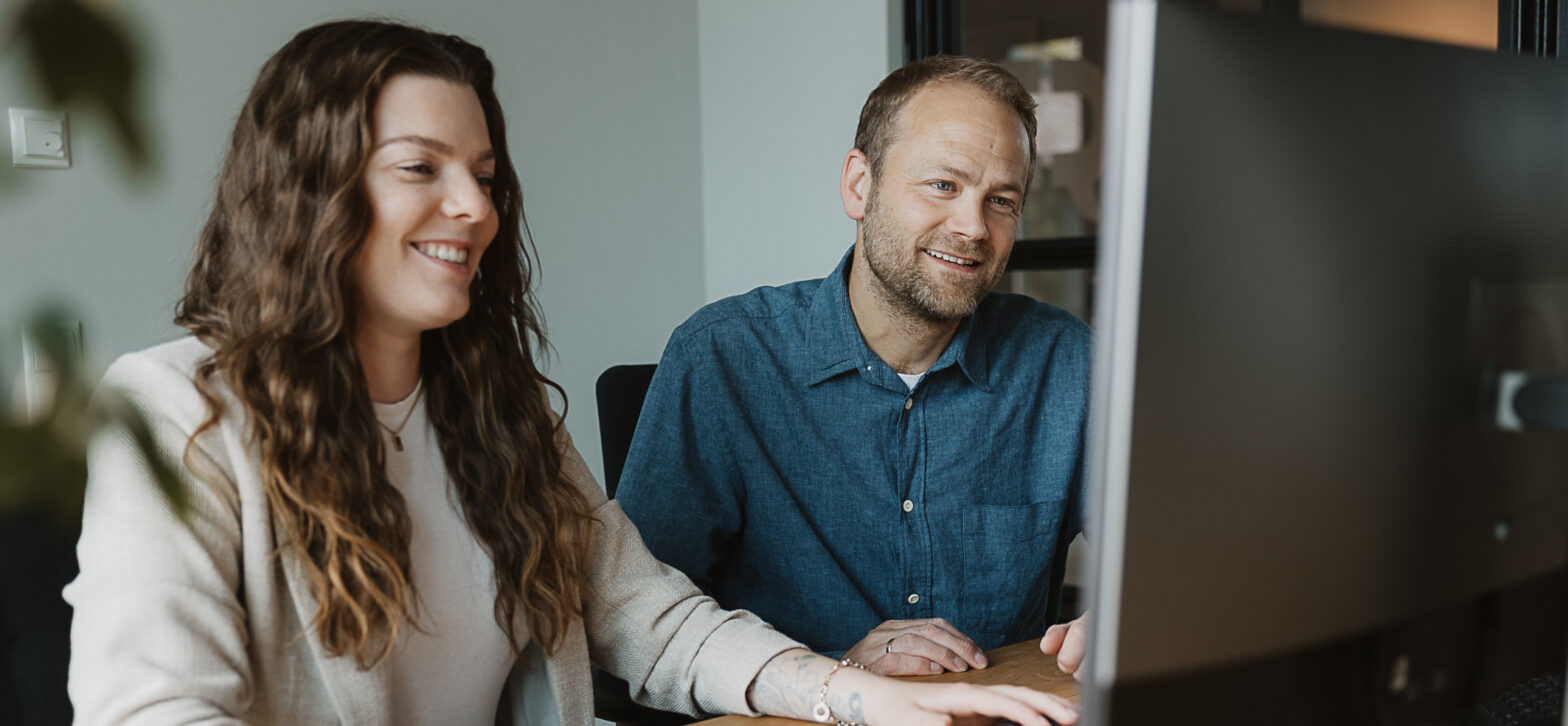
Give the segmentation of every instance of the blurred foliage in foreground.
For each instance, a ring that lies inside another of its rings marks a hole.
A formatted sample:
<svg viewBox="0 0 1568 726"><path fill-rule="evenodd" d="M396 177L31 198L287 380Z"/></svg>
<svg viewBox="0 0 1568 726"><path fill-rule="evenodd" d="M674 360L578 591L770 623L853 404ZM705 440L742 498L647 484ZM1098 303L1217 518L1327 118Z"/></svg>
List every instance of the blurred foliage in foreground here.
<svg viewBox="0 0 1568 726"><path fill-rule="evenodd" d="M53 363L56 382L51 400L36 417L25 416L16 401L10 400L15 387L8 383L0 389L0 514L39 514L52 517L71 529L79 526L87 473L86 453L89 440L103 430L118 428L130 438L158 488L163 492L176 513L183 516L187 506L185 493L173 463L158 448L144 414L127 399L108 389L93 395L93 382L86 380L66 321L74 319L58 308L49 307L29 318L22 332L36 345L37 355ZM8 360L19 360L21 356L9 355Z"/></svg>
<svg viewBox="0 0 1568 726"><path fill-rule="evenodd" d="M75 319L56 307L46 307L25 321L23 335L33 341L39 356L53 363L57 383L46 409L28 417L12 396L18 391L12 379L0 380L0 515L47 516L72 529L79 526L86 479L86 450L91 437L108 428L120 428L133 442L154 481L179 515L185 513L186 501L176 470L156 445L144 415L122 396L106 390L93 399L93 381L86 379L65 321ZM0 0L0 53L19 52L47 105L73 110L96 110L110 122L127 170L134 173L148 170L153 160L139 103L142 54L123 17L106 2L86 3L79 0ZM5 361L18 361L22 357L0 345Z"/></svg>
<svg viewBox="0 0 1568 726"><path fill-rule="evenodd" d="M1 0L7 7L0 8L0 23L11 23L11 28L0 27L0 52L23 52L24 62L48 105L70 109L95 109L102 112L113 128L115 139L131 172L142 172L153 164L146 127L138 102L142 66L140 49L124 18L101 1L90 5L79 0Z"/></svg>

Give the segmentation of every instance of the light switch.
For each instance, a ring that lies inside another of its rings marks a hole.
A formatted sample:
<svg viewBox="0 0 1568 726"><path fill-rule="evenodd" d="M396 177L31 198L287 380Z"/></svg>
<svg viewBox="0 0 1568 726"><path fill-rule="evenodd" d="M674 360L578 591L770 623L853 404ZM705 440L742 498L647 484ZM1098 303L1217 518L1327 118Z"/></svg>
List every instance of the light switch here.
<svg viewBox="0 0 1568 726"><path fill-rule="evenodd" d="M69 142L69 132L66 112L11 107L9 111L13 165L21 167L42 167L65 168L70 166Z"/></svg>
<svg viewBox="0 0 1568 726"><path fill-rule="evenodd" d="M44 355L36 341L30 336L24 336L22 342L23 363L21 381L22 389L21 412L25 420L34 421L43 416L49 409L59 382L61 371L60 363ZM69 349L66 353L79 370L83 357L82 324L78 321L66 321L58 331L67 336Z"/></svg>

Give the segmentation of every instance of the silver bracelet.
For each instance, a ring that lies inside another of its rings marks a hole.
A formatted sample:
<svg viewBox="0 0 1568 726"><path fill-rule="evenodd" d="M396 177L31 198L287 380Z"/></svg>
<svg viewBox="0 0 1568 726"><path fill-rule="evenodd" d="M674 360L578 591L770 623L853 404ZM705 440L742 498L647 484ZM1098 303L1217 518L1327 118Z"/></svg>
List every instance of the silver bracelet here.
<svg viewBox="0 0 1568 726"><path fill-rule="evenodd" d="M820 723L832 723L836 726L867 726L859 722L845 720L836 718L827 704L828 685L833 675L841 668L847 666L866 671L866 667L845 657L834 665L827 674L820 689L818 702L813 709L813 718Z"/></svg>

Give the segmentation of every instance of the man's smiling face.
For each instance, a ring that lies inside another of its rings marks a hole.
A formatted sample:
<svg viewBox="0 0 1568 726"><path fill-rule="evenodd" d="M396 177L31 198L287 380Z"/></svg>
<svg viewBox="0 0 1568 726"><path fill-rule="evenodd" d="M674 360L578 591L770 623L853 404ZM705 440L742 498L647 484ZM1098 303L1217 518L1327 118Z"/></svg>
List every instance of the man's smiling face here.
<svg viewBox="0 0 1568 726"><path fill-rule="evenodd" d="M895 133L871 185L862 222L860 242L874 295L898 315L932 321L951 321L968 316L1001 278L1013 246L1028 168L1026 133L1014 110L965 84L947 83L930 86L916 93L898 114Z"/></svg>

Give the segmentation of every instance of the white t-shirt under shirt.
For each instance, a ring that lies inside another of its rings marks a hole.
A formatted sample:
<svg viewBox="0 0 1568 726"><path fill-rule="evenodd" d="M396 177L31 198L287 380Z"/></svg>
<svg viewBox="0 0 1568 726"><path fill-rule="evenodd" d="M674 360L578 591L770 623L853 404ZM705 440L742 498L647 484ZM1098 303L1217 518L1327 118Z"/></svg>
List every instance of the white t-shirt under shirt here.
<svg viewBox="0 0 1568 726"><path fill-rule="evenodd" d="M923 371L922 373L912 374L897 373L897 374L912 392L925 374Z"/></svg>
<svg viewBox="0 0 1568 726"><path fill-rule="evenodd" d="M450 724L454 726L494 726L497 704L515 657L494 614L496 593L492 560L469 528L447 476L434 429L429 424L418 387L408 398L393 404L375 404L375 415L385 426L400 431L404 450L398 452L391 434L382 430L387 459L387 477L404 497L412 525L410 548L418 629L404 626L388 662L392 674L393 724Z"/></svg>

